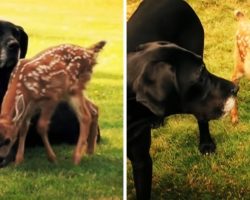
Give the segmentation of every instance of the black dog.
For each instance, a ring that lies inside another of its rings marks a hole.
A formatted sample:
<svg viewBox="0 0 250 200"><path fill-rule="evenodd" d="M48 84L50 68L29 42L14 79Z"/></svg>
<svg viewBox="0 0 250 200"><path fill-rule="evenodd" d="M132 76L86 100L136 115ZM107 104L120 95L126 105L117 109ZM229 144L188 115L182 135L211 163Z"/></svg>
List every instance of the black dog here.
<svg viewBox="0 0 250 200"><path fill-rule="evenodd" d="M223 114L222 108L227 98L237 93L238 89L230 82L216 77L212 75L206 70L202 60L204 44L204 33L202 25L199 19L193 10L185 1L179 0L158 0L157 4L152 0L145 0L140 4L138 8L129 20L127 26L128 70L127 107L127 130L128 134L127 139L128 157L132 163L137 199L150 199L152 175L152 162L149 153L151 138L150 134L152 126L156 126L160 124L166 116L178 113L187 113L194 114L198 121L200 136L199 150L204 154L214 152L216 147L214 142L210 136L208 122L211 119L217 118ZM139 51L135 52L138 45L153 41L169 41L178 45L168 44L164 42L152 43L146 44L139 47ZM227 110L233 103L232 99L227 102ZM219 96L213 93L217 91Z"/></svg>
<svg viewBox="0 0 250 200"><path fill-rule="evenodd" d="M26 54L28 45L28 37L22 27L13 24L9 22L4 21L0 21L0 105L1 105L4 95L7 89L9 78L12 71L18 61L19 58L24 58ZM63 143L72 144L76 144L79 134L79 124L77 119L74 113L69 105L65 103L58 104L58 106L51 120L49 131L49 139L52 144L58 144ZM39 135L37 132L36 127L37 121L39 117L39 113L32 119L26 141L26 146L30 147L32 146L43 145L43 144ZM5 158L0 160L0 167L6 166L7 164L15 159L16 149L17 145L15 145L9 155ZM98 136L98 143L100 139L100 133Z"/></svg>
<svg viewBox="0 0 250 200"><path fill-rule="evenodd" d="M3 97L7 89L9 78L11 73L13 69L17 63L19 58L24 58L26 54L27 50L28 42L28 37L22 27L18 26L15 25L9 22L4 21L0 21L0 102L2 102Z"/></svg>
<svg viewBox="0 0 250 200"><path fill-rule="evenodd" d="M28 37L26 33L22 27L15 25L12 23L5 21L0 21L0 106L1 104L4 96L7 89L10 76L10 74L20 58L24 58L27 52L28 42ZM13 149L10 154L6 159L1 159L0 162L0 167L7 165L9 162L13 160L13 156L15 153L15 149Z"/></svg>
<svg viewBox="0 0 250 200"><path fill-rule="evenodd" d="M238 89L233 83L213 75L207 71L201 57L172 43L160 42L154 42L139 46L139 50L128 55L128 70L127 93L128 97L127 102L127 132L127 138L128 156L132 163L136 190L138 199L149 199L150 195L152 174L152 163L149 152L151 136L150 131L152 126L157 126L163 122L164 118L172 114L183 113L193 114L197 118L199 122L207 123L210 119L216 119L228 112L233 108L235 102L234 98ZM212 139L207 137L203 135L204 139Z"/></svg>

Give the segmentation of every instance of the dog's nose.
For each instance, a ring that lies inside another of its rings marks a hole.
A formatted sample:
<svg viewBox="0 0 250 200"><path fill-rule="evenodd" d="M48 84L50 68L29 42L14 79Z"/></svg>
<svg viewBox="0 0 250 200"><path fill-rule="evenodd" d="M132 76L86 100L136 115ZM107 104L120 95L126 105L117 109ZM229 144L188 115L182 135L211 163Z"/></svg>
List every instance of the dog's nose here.
<svg viewBox="0 0 250 200"><path fill-rule="evenodd" d="M19 45L17 41L12 40L7 43L7 47L8 49L13 51L18 49L19 47Z"/></svg>
<svg viewBox="0 0 250 200"><path fill-rule="evenodd" d="M233 85L235 86L231 89L231 93L234 95L238 95L237 94L239 90L239 86L237 85Z"/></svg>

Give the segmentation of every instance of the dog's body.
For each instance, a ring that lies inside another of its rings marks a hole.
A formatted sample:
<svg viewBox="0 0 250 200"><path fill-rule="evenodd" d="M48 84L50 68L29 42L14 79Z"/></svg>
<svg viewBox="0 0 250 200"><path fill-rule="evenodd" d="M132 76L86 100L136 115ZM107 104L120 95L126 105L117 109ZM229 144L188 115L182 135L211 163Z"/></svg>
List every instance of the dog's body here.
<svg viewBox="0 0 250 200"><path fill-rule="evenodd" d="M151 140L151 130L152 126L159 125L164 119L168 115L179 113L187 113L194 114L198 121L200 136L199 150L203 153L215 152L215 144L210 135L209 130L208 121L215 117L212 110L199 105L199 100L188 109L182 107L186 102L182 98L183 92L176 90L176 76L181 76L176 69L177 62L172 59L178 57L179 61L190 56L199 61L197 66L201 66L203 53L204 41L204 32L200 20L192 9L185 1L179 0L161 0L156 3L151 0L146 0L141 3L136 11L128 21L128 28L127 41L128 53L127 109L127 146L128 157L132 163L137 199L149 199L151 191L152 171L152 163L149 152ZM152 43L140 46L138 52L135 52L139 45L153 41L168 41L178 45L174 49L185 57L179 57L174 53L172 58L159 56L160 49L164 46L171 51L171 45L164 42ZM212 79L228 86L226 90L228 94L235 94L238 89L230 82L217 78ZM188 74L179 81L187 80L191 74L197 74L194 70L189 71L188 66L192 63L191 59L189 63L183 64L187 71L184 69L182 73ZM206 91L202 85L196 92ZM190 97L200 98L191 92ZM214 96L210 103L216 104ZM150 63L155 65L155 69L150 67ZM207 89L211 91L210 85L206 85ZM154 52L154 56L150 57L150 53ZM163 87L168 94L164 94ZM182 84L190 85L187 82ZM188 51L196 53L196 55ZM214 76L206 72L210 76ZM161 82L165 79L165 83ZM201 117L203 115L208 117Z"/></svg>
<svg viewBox="0 0 250 200"><path fill-rule="evenodd" d="M236 19L238 22L238 27L236 32L235 53L235 66L234 71L232 77L232 81L236 84L238 85L240 80L243 76L245 76L250 79L250 20L241 12L236 10L235 15ZM231 110L231 115L232 123L237 123L239 119L238 114L238 112L237 103L232 111Z"/></svg>
<svg viewBox="0 0 250 200"><path fill-rule="evenodd" d="M199 19L193 10L185 1L179 0L161 0L157 1L157 5L154 0L146 0L141 3L137 9L128 21L127 26L127 51L130 52L134 51L138 45L149 42L156 41L168 41L173 42L177 44L182 47L194 52L199 55L203 56L204 40L204 33L202 25Z"/></svg>

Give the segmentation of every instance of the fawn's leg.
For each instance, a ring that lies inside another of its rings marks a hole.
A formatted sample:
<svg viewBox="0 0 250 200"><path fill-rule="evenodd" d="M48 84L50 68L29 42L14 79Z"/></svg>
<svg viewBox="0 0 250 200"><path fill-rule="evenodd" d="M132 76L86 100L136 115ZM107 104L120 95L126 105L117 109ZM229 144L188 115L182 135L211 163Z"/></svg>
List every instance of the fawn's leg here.
<svg viewBox="0 0 250 200"><path fill-rule="evenodd" d="M87 140L89 135L91 120L91 116L90 111L87 105L86 99L83 97L82 92L71 97L71 105L77 115L80 125L80 132L77 144L75 150L73 158L74 164L79 164L84 153L85 153L87 146Z"/></svg>
<svg viewBox="0 0 250 200"><path fill-rule="evenodd" d="M236 55L235 61L236 59L235 67L232 77L232 82L234 82L234 84L239 85L240 78L242 78L242 76L243 76L245 72L244 71L244 65L243 61L242 61L238 51L238 49L236 49L236 53L235 57ZM237 123L239 119L238 114L238 101L236 97L235 99L235 105L231 111L231 120L233 124Z"/></svg>
<svg viewBox="0 0 250 200"><path fill-rule="evenodd" d="M88 141L87 154L93 154L95 149L96 141L97 143L98 127L98 118L99 114L98 111L98 107L92 102L88 100L87 101L87 105L90 111L92 120L90 127L90 133L89 131Z"/></svg>
<svg viewBox="0 0 250 200"><path fill-rule="evenodd" d="M29 126L30 120L28 119L29 120L24 120L24 122L23 122L19 131L19 140L18 147L15 159L15 164L17 165L21 163L24 159L24 155L25 143L26 138Z"/></svg>
<svg viewBox="0 0 250 200"><path fill-rule="evenodd" d="M38 121L37 128L37 130L42 139L43 143L44 143L45 147L48 157L49 161L54 162L56 162L56 156L50 144L48 137L48 129L51 117L54 112L54 110L56 106L56 104L52 102L51 102L49 103L48 103L42 108L40 117Z"/></svg>

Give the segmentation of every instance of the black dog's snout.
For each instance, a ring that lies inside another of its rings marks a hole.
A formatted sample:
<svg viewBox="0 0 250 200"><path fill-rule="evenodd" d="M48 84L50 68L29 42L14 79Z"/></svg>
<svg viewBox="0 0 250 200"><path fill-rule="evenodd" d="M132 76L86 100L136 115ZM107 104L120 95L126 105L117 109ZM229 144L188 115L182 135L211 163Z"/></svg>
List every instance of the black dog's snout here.
<svg viewBox="0 0 250 200"><path fill-rule="evenodd" d="M231 93L236 96L239 90L239 86L237 85L233 85L235 86L231 89Z"/></svg>
<svg viewBox="0 0 250 200"><path fill-rule="evenodd" d="M9 41L7 44L7 48L10 50L14 51L18 50L19 46L19 43L17 41L13 40Z"/></svg>

